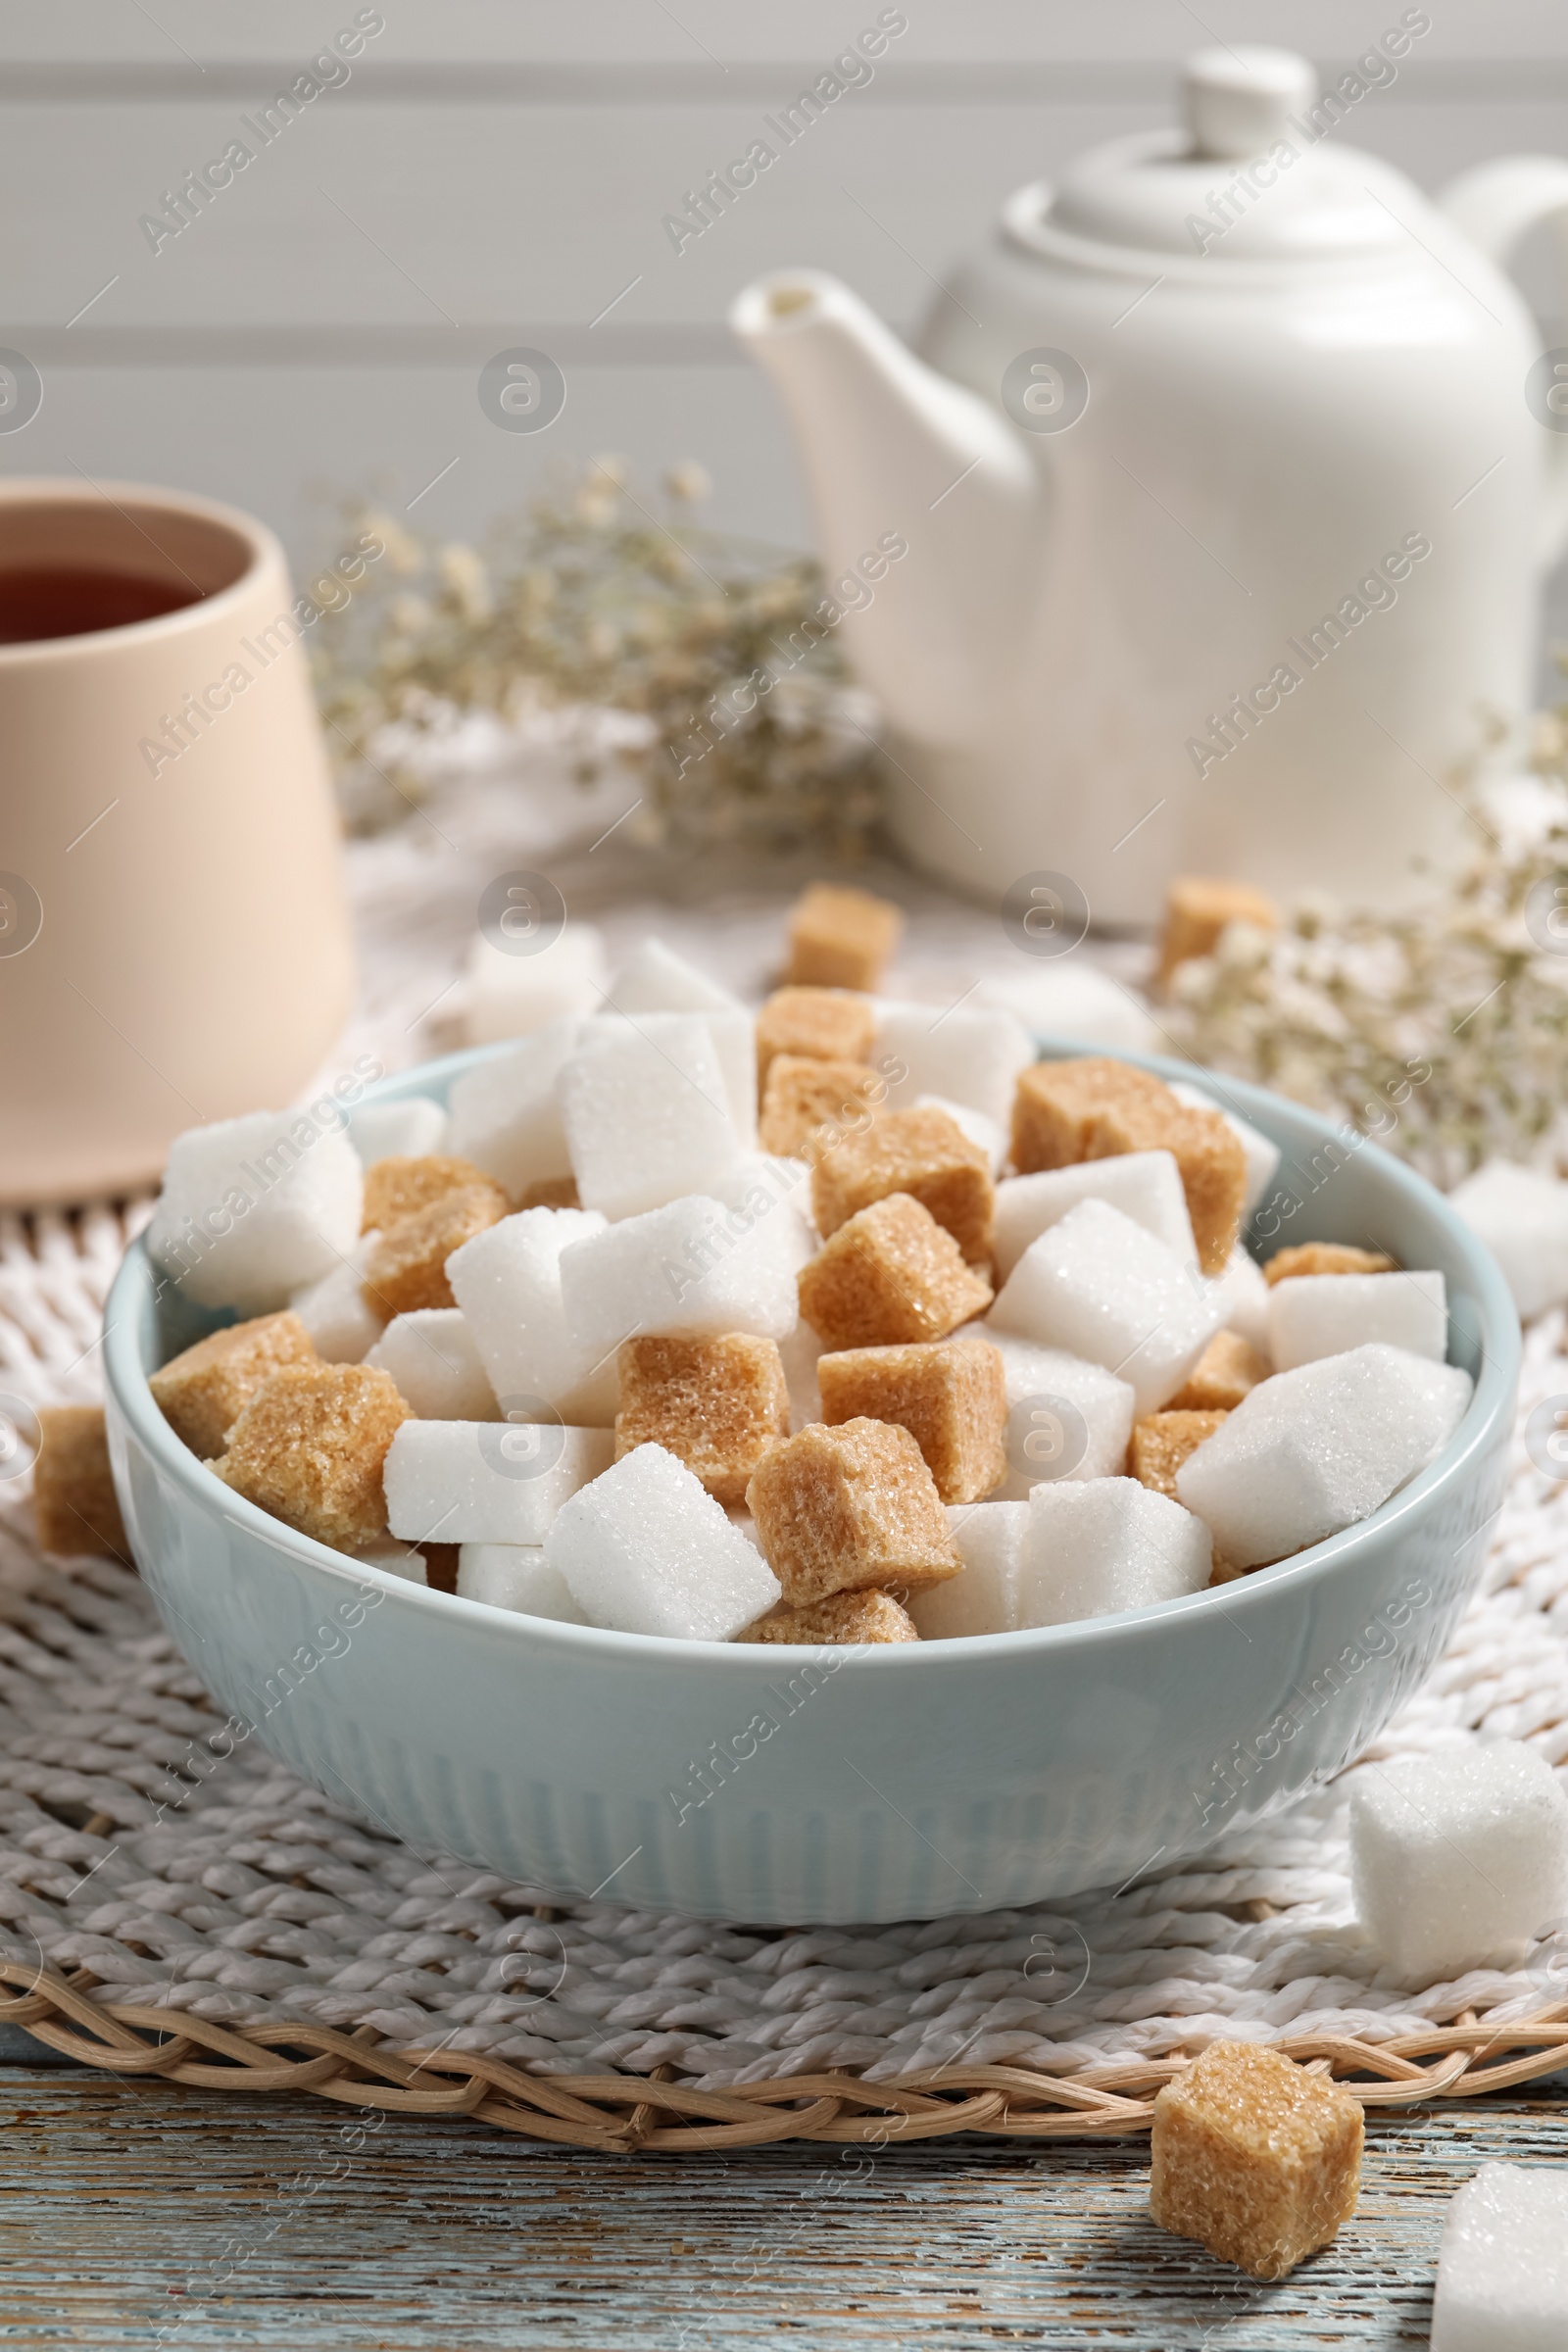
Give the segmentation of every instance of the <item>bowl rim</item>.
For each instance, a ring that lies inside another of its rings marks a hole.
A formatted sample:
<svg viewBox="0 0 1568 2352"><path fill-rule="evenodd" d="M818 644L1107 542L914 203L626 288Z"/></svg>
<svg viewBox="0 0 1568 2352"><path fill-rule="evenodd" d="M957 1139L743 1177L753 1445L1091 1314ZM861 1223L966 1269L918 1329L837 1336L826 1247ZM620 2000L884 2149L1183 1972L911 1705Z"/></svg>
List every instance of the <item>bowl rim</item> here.
<svg viewBox="0 0 1568 2352"><path fill-rule="evenodd" d="M452 1623L452 1608L487 1637L605 1662L615 1659L675 1671L696 1662L760 1681L778 1676L789 1658L834 1659L837 1671L909 1673L934 1652L984 1661L1140 1640L1152 1629L1207 1613L1237 1618L1269 1610L1286 1592L1329 1577L1363 1545L1380 1540L1461 1481L1472 1458L1492 1446L1499 1417L1512 1412L1522 1353L1521 1329L1511 1294L1493 1255L1432 1184L1372 1141L1270 1091L1178 1058L1105 1049L1107 1056L1202 1088L1238 1116L1256 1122L1284 1113L1307 1130L1302 1140L1375 1153L1379 1176L1400 1198L1437 1212L1464 1264L1480 1304L1480 1369L1465 1415L1437 1458L1375 1512L1317 1544L1223 1585L1131 1610L1020 1631L885 1644L841 1645L712 1642L628 1633L531 1617L421 1586L289 1528L208 1474L205 1464L178 1440L154 1400L135 1337L140 1307L160 1284L142 1234L128 1247L106 1300L104 1346L106 1395L167 1477L199 1509L219 1508L229 1523L328 1581L370 1580L391 1597ZM526 1041L515 1039L460 1050L370 1081L353 1109L425 1094ZM1039 1058L1082 1056L1085 1042L1035 1032Z"/></svg>

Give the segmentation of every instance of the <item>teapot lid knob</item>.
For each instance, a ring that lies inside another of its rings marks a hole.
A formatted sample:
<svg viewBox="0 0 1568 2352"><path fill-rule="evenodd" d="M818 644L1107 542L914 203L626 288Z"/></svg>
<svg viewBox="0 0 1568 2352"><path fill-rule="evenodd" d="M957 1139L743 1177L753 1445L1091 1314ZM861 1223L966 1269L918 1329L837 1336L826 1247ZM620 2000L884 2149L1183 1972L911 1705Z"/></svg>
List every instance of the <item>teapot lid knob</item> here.
<svg viewBox="0 0 1568 2352"><path fill-rule="evenodd" d="M1310 108L1317 95L1316 75L1307 60L1291 51L1267 46L1248 46L1235 49L1209 48L1191 55L1184 68L1184 107L1196 157L1243 160L1261 154L1286 135L1290 114Z"/></svg>

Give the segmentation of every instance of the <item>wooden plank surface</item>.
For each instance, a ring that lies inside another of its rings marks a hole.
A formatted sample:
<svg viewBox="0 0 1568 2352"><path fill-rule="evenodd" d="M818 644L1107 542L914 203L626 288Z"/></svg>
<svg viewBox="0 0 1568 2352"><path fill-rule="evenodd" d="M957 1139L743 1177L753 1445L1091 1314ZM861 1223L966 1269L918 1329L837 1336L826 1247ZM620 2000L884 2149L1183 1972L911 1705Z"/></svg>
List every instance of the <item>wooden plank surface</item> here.
<svg viewBox="0 0 1568 2352"><path fill-rule="evenodd" d="M353 2146L354 2117L325 2103L182 2090L157 2082L0 2067L0 2177L6 2254L0 2343L122 2347L163 2342L192 2352L234 2344L433 2352L628 2346L640 2352L745 2352L783 2340L805 2352L925 2344L975 2352L1011 2342L1133 2352L1303 2352L1306 2346L1425 2346L1437 2247L1446 2197L1485 2159L1557 2163L1568 2153L1568 2105L1539 2098L1374 2123L1358 2215L1337 2243L1287 2281L1262 2287L1155 2230L1148 2215L1144 2144L1029 2146L971 2140L888 2149L778 2148L734 2157L604 2159L539 2147L466 2122L386 2120Z"/></svg>

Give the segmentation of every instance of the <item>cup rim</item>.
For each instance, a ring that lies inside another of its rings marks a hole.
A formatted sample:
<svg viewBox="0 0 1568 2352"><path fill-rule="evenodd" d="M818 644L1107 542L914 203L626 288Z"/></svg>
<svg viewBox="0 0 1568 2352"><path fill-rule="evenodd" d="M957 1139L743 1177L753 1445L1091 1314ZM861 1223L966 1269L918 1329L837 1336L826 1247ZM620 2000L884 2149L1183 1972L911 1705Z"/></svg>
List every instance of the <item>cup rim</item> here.
<svg viewBox="0 0 1568 2352"><path fill-rule="evenodd" d="M231 531L249 549L248 559L238 576L220 589L170 612L112 627L0 646L0 671L36 662L85 658L104 645L116 648L205 626L216 616L221 621L249 593L266 570L287 571L282 546L267 523L222 502L154 484L39 475L10 477L0 482L0 522L11 506L55 504L86 508L128 504L159 508L168 514L192 517Z"/></svg>

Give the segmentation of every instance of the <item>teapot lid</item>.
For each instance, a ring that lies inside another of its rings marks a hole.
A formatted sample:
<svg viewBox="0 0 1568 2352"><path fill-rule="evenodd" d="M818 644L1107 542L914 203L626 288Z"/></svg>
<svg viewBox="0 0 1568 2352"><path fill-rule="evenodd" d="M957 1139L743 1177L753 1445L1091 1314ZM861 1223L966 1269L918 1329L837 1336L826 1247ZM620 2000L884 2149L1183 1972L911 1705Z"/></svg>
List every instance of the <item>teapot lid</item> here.
<svg viewBox="0 0 1568 2352"><path fill-rule="evenodd" d="M1371 52L1321 97L1309 61L1285 49L1251 46L1206 49L1189 57L1183 70L1184 126L1125 138L1092 150L1071 167L1054 191L1036 187L1019 192L1005 209L1005 224L1016 240L1037 251L1100 246L1245 261L1354 258L1408 246L1407 218L1426 204L1402 173L1329 137L1371 90L1393 79L1396 68L1379 52ZM1373 57L1387 71L1372 78Z"/></svg>

